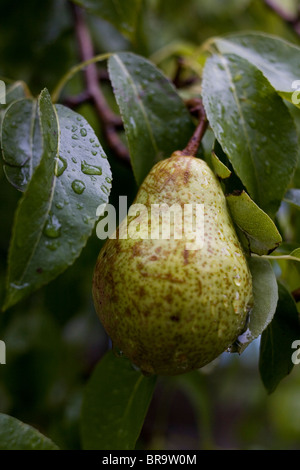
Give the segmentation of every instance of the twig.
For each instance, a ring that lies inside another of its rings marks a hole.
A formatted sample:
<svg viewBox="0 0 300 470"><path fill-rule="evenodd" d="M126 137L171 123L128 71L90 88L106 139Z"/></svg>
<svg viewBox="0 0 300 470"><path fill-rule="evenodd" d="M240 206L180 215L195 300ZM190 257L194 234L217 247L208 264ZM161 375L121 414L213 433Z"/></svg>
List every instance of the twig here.
<svg viewBox="0 0 300 470"><path fill-rule="evenodd" d="M79 106L84 103L86 103L92 101L92 98L90 94L87 90L85 90L79 94L75 96L69 96L65 98L64 97L63 104L73 109Z"/></svg>
<svg viewBox="0 0 300 470"><path fill-rule="evenodd" d="M190 111L191 115L197 115L199 121L194 133L187 145L185 149L180 152L181 155L187 155L196 156L200 143L204 135L208 125L208 121L206 115L202 102L200 99L193 98L193 99L187 101L186 104Z"/></svg>
<svg viewBox="0 0 300 470"><path fill-rule="evenodd" d="M292 15L287 12L276 2L272 0L264 0L265 5L271 9L274 12L284 21L293 28L294 32L299 36L300 36L300 17L299 13L296 17Z"/></svg>
<svg viewBox="0 0 300 470"><path fill-rule="evenodd" d="M177 66L175 71L173 80L172 80L174 85L177 89L181 89L192 85L197 81L198 81L198 77L192 76L185 79L182 79L182 73L184 69L184 60L182 57L178 57L177 60Z"/></svg>
<svg viewBox="0 0 300 470"><path fill-rule="evenodd" d="M118 158L130 166L130 159L128 150L119 137L117 130L120 126L120 118L113 113L108 105L104 96L100 88L98 79L99 75L96 65L93 63L88 65L84 71L85 83L86 88L85 91L86 97L93 102L98 115L102 123L104 136L109 146ZM86 61L90 59L95 55L91 38L85 22L84 11L79 7L72 3L71 6L74 18L75 29L81 61Z"/></svg>

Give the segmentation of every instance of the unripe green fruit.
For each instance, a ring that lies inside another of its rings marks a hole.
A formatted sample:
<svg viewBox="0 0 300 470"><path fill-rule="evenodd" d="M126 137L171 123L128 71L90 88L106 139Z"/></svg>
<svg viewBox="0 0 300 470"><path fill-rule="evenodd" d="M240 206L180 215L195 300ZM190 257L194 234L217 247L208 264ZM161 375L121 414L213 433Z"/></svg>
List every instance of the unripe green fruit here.
<svg viewBox="0 0 300 470"><path fill-rule="evenodd" d="M152 204L193 204L204 204L204 247L186 250L188 240L183 236L181 240L172 237L168 240L156 239L118 239L118 234L135 218L129 216L121 224L117 232L117 238L107 240L99 255L95 269L93 283L93 296L96 310L115 347L119 349L138 367L146 374L175 375L202 367L217 357L235 341L244 328L252 301L252 281L250 272L227 208L225 197L218 181L205 162L197 158L174 153L171 157L156 164L141 186L134 202L144 204L150 210ZM143 222L144 215L140 215L139 222Z"/></svg>

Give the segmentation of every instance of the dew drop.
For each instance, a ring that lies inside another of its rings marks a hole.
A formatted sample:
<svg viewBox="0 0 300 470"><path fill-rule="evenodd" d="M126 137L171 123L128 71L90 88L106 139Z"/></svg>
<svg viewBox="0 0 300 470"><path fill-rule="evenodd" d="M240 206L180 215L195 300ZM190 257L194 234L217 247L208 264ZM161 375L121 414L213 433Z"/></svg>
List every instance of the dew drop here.
<svg viewBox="0 0 300 470"><path fill-rule="evenodd" d="M64 203L62 202L57 202L55 205L57 209L61 210L64 206Z"/></svg>
<svg viewBox="0 0 300 470"><path fill-rule="evenodd" d="M239 287L241 284L241 278L239 274L237 274L234 278L234 284Z"/></svg>
<svg viewBox="0 0 300 470"><path fill-rule="evenodd" d="M60 222L54 214L49 214L43 231L44 235L50 238L56 238L60 236L60 232L61 226Z"/></svg>
<svg viewBox="0 0 300 470"><path fill-rule="evenodd" d="M71 186L73 190L76 194L82 194L85 189L85 185L82 181L78 180L74 180L71 185Z"/></svg>
<svg viewBox="0 0 300 470"><path fill-rule="evenodd" d="M67 167L67 162L63 157L59 156L56 167L55 168L55 174L57 177L61 176Z"/></svg>
<svg viewBox="0 0 300 470"><path fill-rule="evenodd" d="M97 155L97 151L91 151L92 155L96 156Z"/></svg>
<svg viewBox="0 0 300 470"><path fill-rule="evenodd" d="M102 167L89 164L88 164L85 160L81 162L81 170L84 174L91 175L102 175Z"/></svg>
<svg viewBox="0 0 300 470"><path fill-rule="evenodd" d="M57 249L60 245L60 244L55 241L48 241L48 239L45 243L46 248L50 250L51 251L56 251Z"/></svg>
<svg viewBox="0 0 300 470"><path fill-rule="evenodd" d="M242 79L242 75L238 73L238 74L235 75L233 79L234 82L237 82L241 80Z"/></svg>
<svg viewBox="0 0 300 470"><path fill-rule="evenodd" d="M78 140L79 138L79 136L75 134L73 134L72 137L73 140Z"/></svg>
<svg viewBox="0 0 300 470"><path fill-rule="evenodd" d="M75 163L77 163L77 159L74 157L72 157L72 161Z"/></svg>
<svg viewBox="0 0 300 470"><path fill-rule="evenodd" d="M108 195L109 194L109 190L104 184L103 186L102 184L101 189L104 193Z"/></svg>
<svg viewBox="0 0 300 470"><path fill-rule="evenodd" d="M29 286L29 283L25 283L21 284L18 282L14 283L10 283L10 287L17 290L21 290L24 289Z"/></svg>
<svg viewBox="0 0 300 470"><path fill-rule="evenodd" d="M80 131L81 136L85 137L87 134L87 132L85 128L81 128Z"/></svg>

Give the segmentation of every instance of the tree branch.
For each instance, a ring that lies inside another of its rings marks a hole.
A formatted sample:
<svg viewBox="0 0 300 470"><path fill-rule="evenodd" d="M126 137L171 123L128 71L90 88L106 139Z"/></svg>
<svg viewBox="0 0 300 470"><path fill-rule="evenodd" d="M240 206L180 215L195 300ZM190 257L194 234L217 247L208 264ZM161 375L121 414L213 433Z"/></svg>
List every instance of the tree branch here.
<svg viewBox="0 0 300 470"><path fill-rule="evenodd" d="M125 163L130 166L130 159L128 150L119 137L117 130L120 126L122 122L120 118L114 114L108 105L99 85L99 73L96 64L91 64L84 69L85 87L85 91L76 97L66 99L74 106L82 103L84 99L93 103L102 124L104 136L109 146L116 156ZM91 37L85 22L84 11L79 7L73 4L70 5L73 13L75 29L81 62L91 59L95 55Z"/></svg>
<svg viewBox="0 0 300 470"><path fill-rule="evenodd" d="M273 0L264 0L265 5L274 12L285 22L290 26L292 27L295 33L299 36L300 36L300 15L299 13L296 17L290 14L283 9L278 3Z"/></svg>

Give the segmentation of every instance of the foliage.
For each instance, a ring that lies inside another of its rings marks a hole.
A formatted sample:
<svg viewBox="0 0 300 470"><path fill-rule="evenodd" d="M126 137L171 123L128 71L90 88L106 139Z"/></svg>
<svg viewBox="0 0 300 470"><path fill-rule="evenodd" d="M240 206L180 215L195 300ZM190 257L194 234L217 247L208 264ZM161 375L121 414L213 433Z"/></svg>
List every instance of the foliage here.
<svg viewBox="0 0 300 470"><path fill-rule="evenodd" d="M189 0L184 3L167 0L133 0L129 2L93 0L26 2L26 21L17 29L24 6L19 2L17 15L9 0L0 5L0 15L8 19L0 35L0 72L6 84L6 103L0 106L2 163L0 192L2 202L0 248L7 262L0 272L2 283L0 293L3 312L0 319L0 338L7 346L7 365L0 366L0 448L7 449L123 449L168 447L162 426L147 442L147 429L156 406L167 409L175 390L193 404L203 447L214 447L209 410L209 387L224 388L224 397L218 390L213 398L220 405L230 387L239 404L259 414L265 403L260 384L270 393L293 380L292 342L300 338L299 307L300 261L300 157L299 153L300 105L294 82L300 79L300 43L287 24L260 1L230 1L230 8L224 8L224 2ZM217 361L201 370L177 378L145 377L125 358L112 352L107 335L95 315L91 299L92 273L101 243L95 235L95 225L100 215L96 208L109 202L117 208L119 195L127 195L132 202L139 185L156 162L185 147L198 121L190 105L201 98L209 124L197 156L206 160L221 182L238 235L248 257L254 284L254 304L246 331L230 349L242 356ZM258 363L261 380L256 389L260 399L250 401L241 379L229 385L225 374L247 374L247 361L243 364L243 357L250 357L252 366ZM248 417L243 429L244 443L234 439L228 445L269 447L273 445ZM77 57L75 33L80 36L85 26L99 55L87 57L78 39L82 57ZM100 77L101 94L92 87L88 69ZM52 440L12 416L37 425ZM276 444L294 447L294 440L286 442L285 437ZM260 338L260 356L256 357L256 344ZM291 439L300 437L299 425ZM12 29L18 31L12 39Z"/></svg>

